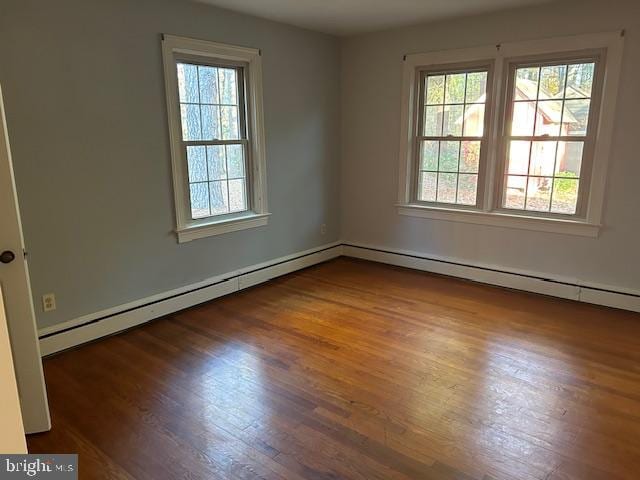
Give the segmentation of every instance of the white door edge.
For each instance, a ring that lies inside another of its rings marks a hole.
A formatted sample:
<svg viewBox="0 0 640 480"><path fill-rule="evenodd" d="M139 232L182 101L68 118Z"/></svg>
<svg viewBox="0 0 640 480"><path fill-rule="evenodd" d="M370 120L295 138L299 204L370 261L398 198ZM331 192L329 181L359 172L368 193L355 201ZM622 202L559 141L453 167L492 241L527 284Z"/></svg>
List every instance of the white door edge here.
<svg viewBox="0 0 640 480"><path fill-rule="evenodd" d="M0 263L0 284L3 290L9 336L16 375L24 428L27 433L34 433L49 430L51 426L35 319L28 270L24 252L24 244L15 184L2 92L0 87L0 251L9 250L15 253L15 259L9 264Z"/></svg>

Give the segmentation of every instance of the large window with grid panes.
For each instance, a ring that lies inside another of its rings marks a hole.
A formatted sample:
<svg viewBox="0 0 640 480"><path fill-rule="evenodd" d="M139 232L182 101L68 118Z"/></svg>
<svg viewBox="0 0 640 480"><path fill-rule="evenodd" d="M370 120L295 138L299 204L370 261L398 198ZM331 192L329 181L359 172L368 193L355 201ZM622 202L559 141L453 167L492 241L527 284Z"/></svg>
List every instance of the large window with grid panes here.
<svg viewBox="0 0 640 480"><path fill-rule="evenodd" d="M169 124L171 138L178 239L184 241L266 224L267 217L264 172L264 151L260 75L260 52L257 50L165 35L163 43Z"/></svg>
<svg viewBox="0 0 640 480"><path fill-rule="evenodd" d="M577 37L428 54L410 55L405 58L405 94L403 100L400 199L400 214L503 225L513 218L517 225L534 229L545 221L553 221L542 228L563 229L562 224L593 226L580 231L593 233L599 227L604 185L602 179L608 159L611 130L608 120L613 114L622 40L619 34L604 34L586 37Z"/></svg>
<svg viewBox="0 0 640 480"><path fill-rule="evenodd" d="M594 144L597 121L597 100L601 97L599 80L601 63L600 55L585 57L542 62L512 63L509 70L508 106L506 114L505 159L501 180L500 197L500 206L506 209L554 215L582 216L586 205L582 200L588 196L588 180L594 153L588 147Z"/></svg>
<svg viewBox="0 0 640 480"><path fill-rule="evenodd" d="M417 140L418 144L418 169L416 197L417 201L443 204L474 206L478 205L478 182L480 174L481 157L486 147L486 125L485 108L487 100L487 82L490 71L488 65L477 68L461 68L425 71L421 72L420 85L420 110Z"/></svg>

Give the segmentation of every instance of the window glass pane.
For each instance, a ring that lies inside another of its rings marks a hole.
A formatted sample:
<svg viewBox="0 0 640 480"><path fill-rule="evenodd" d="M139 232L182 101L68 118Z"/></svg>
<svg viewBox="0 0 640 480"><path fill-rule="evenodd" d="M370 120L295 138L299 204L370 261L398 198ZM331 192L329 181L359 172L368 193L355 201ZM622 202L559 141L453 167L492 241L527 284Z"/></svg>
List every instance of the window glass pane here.
<svg viewBox="0 0 640 480"><path fill-rule="evenodd" d="M565 81L567 70L567 65L556 65L554 66L545 66L541 68L540 79L540 84L539 99L556 99L564 97L565 85Z"/></svg>
<svg viewBox="0 0 640 480"><path fill-rule="evenodd" d="M465 106L464 125L464 130L463 135L473 137L471 136L483 137L485 114L485 104L474 104Z"/></svg>
<svg viewBox="0 0 640 480"><path fill-rule="evenodd" d="M237 92L237 72L235 69L219 68L218 72L220 83L221 103L227 105L238 105Z"/></svg>
<svg viewBox="0 0 640 480"><path fill-rule="evenodd" d="M479 169L481 142L479 141L466 141L461 144L460 172L477 173Z"/></svg>
<svg viewBox="0 0 640 480"><path fill-rule="evenodd" d="M466 96L465 102L469 103L486 102L486 91L488 72L474 72L467 75Z"/></svg>
<svg viewBox="0 0 640 480"><path fill-rule="evenodd" d="M420 175L420 181L418 191L418 200L423 201L434 202L436 199L436 193L437 173L427 172L422 172Z"/></svg>
<svg viewBox="0 0 640 480"><path fill-rule="evenodd" d="M226 66L204 65L176 62L182 139L190 144L184 145L188 174L191 215L194 219L248 210L247 185L247 173L244 144L214 145L205 145L213 140L241 140L245 129L241 113L244 106L240 104L240 69ZM437 162L437 151L434 160Z"/></svg>
<svg viewBox="0 0 640 480"><path fill-rule="evenodd" d="M438 104L442 104L444 100L444 89L445 75L438 75L436 76L428 76L426 80L426 104L431 105Z"/></svg>
<svg viewBox="0 0 640 480"><path fill-rule="evenodd" d="M526 210L535 211L549 211L550 207L551 188L552 188L553 179L546 177L530 177L528 181L526 204Z"/></svg>
<svg viewBox="0 0 640 480"><path fill-rule="evenodd" d="M476 205L476 198L478 194L478 173L480 169L480 151L484 134L485 109L488 75L488 71L471 71L430 75L426 75L423 104L423 136L441 138L420 142L420 169L418 183L417 199L421 201L438 202L465 205ZM463 141L451 137L476 137L479 139ZM462 181L459 185L459 172L464 172Z"/></svg>
<svg viewBox="0 0 640 480"><path fill-rule="evenodd" d="M548 100L538 102L537 106L535 134L537 136L549 135L550 136L556 136L560 135L560 129L563 105L563 101Z"/></svg>
<svg viewBox="0 0 640 480"><path fill-rule="evenodd" d="M534 129L534 124L536 116L536 102L516 102L513 107L513 114L511 132L512 136L532 136Z"/></svg>
<svg viewBox="0 0 640 480"><path fill-rule="evenodd" d="M509 147L509 158L507 170L508 173L514 175L527 175L529 164L529 157L531 149L531 142L527 141L511 141Z"/></svg>
<svg viewBox="0 0 640 480"><path fill-rule="evenodd" d="M230 180L228 185L229 191L229 207L231 212L237 212L246 210L245 189L245 183L243 179L236 179L234 180Z"/></svg>
<svg viewBox="0 0 640 480"><path fill-rule="evenodd" d="M244 149L242 145L227 145L226 149L228 170L229 178L241 178L245 176L244 167Z"/></svg>
<svg viewBox="0 0 640 480"><path fill-rule="evenodd" d="M220 132L219 115L219 107L210 105L201 105L202 136L202 140L217 140L221 138Z"/></svg>
<svg viewBox="0 0 640 480"><path fill-rule="evenodd" d="M446 141L440 143L440 154L438 170L442 172L458 172L458 166L460 146L460 142L456 141Z"/></svg>
<svg viewBox="0 0 640 480"><path fill-rule="evenodd" d="M462 126L464 106L462 105L448 105L444 107L443 132L444 136L452 135L453 136L462 136Z"/></svg>
<svg viewBox="0 0 640 480"><path fill-rule="evenodd" d="M561 178L555 178L553 188L553 198L551 208L552 213L570 214L575 214L577 205L579 181L577 179Z"/></svg>
<svg viewBox="0 0 640 480"><path fill-rule="evenodd" d="M189 177L189 182L202 182L208 180L207 173L206 151L204 146L188 146L187 149L188 173Z"/></svg>
<svg viewBox="0 0 640 480"><path fill-rule="evenodd" d="M439 141L422 141L421 160L421 169L424 170L436 171L438 166L439 145Z"/></svg>
<svg viewBox="0 0 640 480"><path fill-rule="evenodd" d="M508 175L505 180L506 190L503 202L503 207L511 209L524 209L525 201L525 193L527 181L527 176L518 176Z"/></svg>
<svg viewBox="0 0 640 480"><path fill-rule="evenodd" d="M555 175L562 177L579 177L580 175L583 155L584 142L558 142L558 147L555 170Z"/></svg>
<svg viewBox="0 0 640 480"><path fill-rule="evenodd" d="M218 81L217 68L208 66L198 66L198 73L200 93L200 103L215 104L219 104L218 89Z"/></svg>
<svg viewBox="0 0 640 480"><path fill-rule="evenodd" d="M209 182L211 209L211 215L217 215L227 213L229 213L227 181L221 181Z"/></svg>
<svg viewBox="0 0 640 480"><path fill-rule="evenodd" d="M177 68L179 99L180 103L199 103L198 79L197 66L183 63L178 63Z"/></svg>
<svg viewBox="0 0 640 480"><path fill-rule="evenodd" d="M477 182L478 176L476 175L462 174L459 175L458 184L457 203L465 205L475 205L477 196Z"/></svg>
<svg viewBox="0 0 640 480"><path fill-rule="evenodd" d="M532 143L531 154L531 159L529 167L529 175L542 176L553 176L555 163L557 142L553 141L537 141Z"/></svg>
<svg viewBox="0 0 640 480"><path fill-rule="evenodd" d="M458 74L450 74L446 76L445 95L445 104L460 103L464 103L465 96L466 76L465 72Z"/></svg>
<svg viewBox="0 0 640 480"><path fill-rule="evenodd" d="M238 107L230 106L221 106L221 123L222 139L227 140L234 140L240 138L238 120Z"/></svg>
<svg viewBox="0 0 640 480"><path fill-rule="evenodd" d="M514 98L516 101L527 100L536 100L538 95L538 87L540 71L540 67L529 67L525 68L518 68L516 71L516 76Z"/></svg>
<svg viewBox="0 0 640 480"><path fill-rule="evenodd" d="M227 178L227 171L225 157L225 147L221 145L214 145L212 146L207 146L208 171L209 175L209 180L219 180Z"/></svg>
<svg viewBox="0 0 640 480"><path fill-rule="evenodd" d="M566 96L568 98L590 98L592 94L592 87L594 78L595 64L593 63L586 63L584 64L579 64L569 65L568 70L568 74Z"/></svg>
<svg viewBox="0 0 640 480"><path fill-rule="evenodd" d="M455 203L456 201L457 179L458 175L454 173L439 173L438 176L437 201L447 203Z"/></svg>
<svg viewBox="0 0 640 480"><path fill-rule="evenodd" d="M190 191L191 214L194 219L210 216L209 203L209 197L208 184L204 182L202 183L193 183L189 185Z"/></svg>
<svg viewBox="0 0 640 480"><path fill-rule="evenodd" d="M442 136L442 128L443 106L426 106L424 112L424 136Z"/></svg>
<svg viewBox="0 0 640 480"><path fill-rule="evenodd" d="M587 134L588 121L590 106L590 100L566 100L564 108L563 133L565 135L577 135L582 136Z"/></svg>
<svg viewBox="0 0 640 480"><path fill-rule="evenodd" d="M183 140L188 141L201 139L200 105L182 104L180 105L181 115L181 120Z"/></svg>
<svg viewBox="0 0 640 480"><path fill-rule="evenodd" d="M556 141L555 137L587 137L595 70L595 61L576 64L561 64L516 68L511 136L535 137L530 141L510 141L507 162L507 175L504 186L503 207L572 215L576 213L578 197L578 188L582 167L585 141L578 138L574 141Z"/></svg>

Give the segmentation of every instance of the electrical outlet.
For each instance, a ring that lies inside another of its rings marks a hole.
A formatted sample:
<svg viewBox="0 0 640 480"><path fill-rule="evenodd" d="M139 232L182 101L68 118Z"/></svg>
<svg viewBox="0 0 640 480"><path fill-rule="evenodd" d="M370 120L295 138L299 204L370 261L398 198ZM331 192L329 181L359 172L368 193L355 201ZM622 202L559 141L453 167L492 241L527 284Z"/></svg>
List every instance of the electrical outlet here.
<svg viewBox="0 0 640 480"><path fill-rule="evenodd" d="M326 224L322 224L320 228L320 231L321 235L325 235L327 230Z"/></svg>
<svg viewBox="0 0 640 480"><path fill-rule="evenodd" d="M42 300L43 308L44 312L47 312L52 311L56 309L56 303L55 294L51 293L43 295Z"/></svg>

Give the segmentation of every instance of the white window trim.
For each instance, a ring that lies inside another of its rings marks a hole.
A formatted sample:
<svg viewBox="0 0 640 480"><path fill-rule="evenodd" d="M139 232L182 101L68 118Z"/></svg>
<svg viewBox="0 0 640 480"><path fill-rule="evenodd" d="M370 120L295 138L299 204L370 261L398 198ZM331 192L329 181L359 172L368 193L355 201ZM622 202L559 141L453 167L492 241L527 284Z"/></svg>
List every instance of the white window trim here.
<svg viewBox="0 0 640 480"><path fill-rule="evenodd" d="M215 235L267 225L269 216L267 201L266 168L266 155L263 114L262 71L260 50L229 45L165 34L162 38L162 48L170 141L176 216L176 233L180 243ZM249 211L236 214L209 217L196 220L191 219L187 167L182 145L176 64L176 55L186 55L224 61L241 62L247 65L245 74L247 111L247 123L250 158L248 176L248 187Z"/></svg>
<svg viewBox="0 0 640 480"><path fill-rule="evenodd" d="M621 32L605 33L552 38L482 47L407 55L404 60L402 88L400 153L399 160L399 191L397 207L399 214L434 219L596 237L600 233L606 185L606 175L609 164L622 59L624 36ZM605 70L599 106L600 110L595 135L597 140L593 157L589 198L584 219L556 218L516 213L509 213L495 207L497 169L500 164L500 127L504 113L505 69L509 68L509 59L527 56L542 55L556 56L561 54L598 49L607 50L603 65ZM480 209L449 208L415 203L412 198L412 185L415 159L414 124L416 116L418 70L454 63L470 63L479 61L494 62L493 83L486 88L492 88L494 93L494 105L487 107L491 109L490 129L483 202Z"/></svg>

